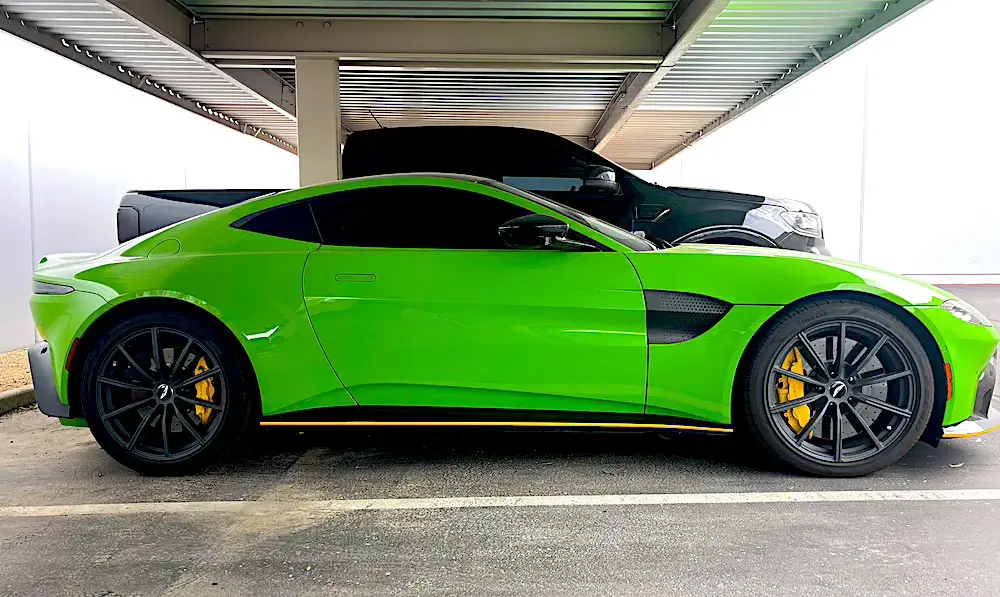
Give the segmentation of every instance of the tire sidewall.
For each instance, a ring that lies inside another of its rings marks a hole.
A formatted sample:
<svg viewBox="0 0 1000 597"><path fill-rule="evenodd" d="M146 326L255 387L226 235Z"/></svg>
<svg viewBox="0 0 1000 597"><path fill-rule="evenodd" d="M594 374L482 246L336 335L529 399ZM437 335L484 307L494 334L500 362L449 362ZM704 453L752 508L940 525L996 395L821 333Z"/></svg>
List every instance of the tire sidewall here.
<svg viewBox="0 0 1000 597"><path fill-rule="evenodd" d="M746 416L745 422L755 437L770 453L794 468L817 475L842 477L865 475L890 465L909 452L923 434L932 413L935 397L932 365L924 347L910 329L895 316L871 304L846 300L830 300L798 307L781 318L759 344L746 383L744 412ZM811 459L786 444L772 425L768 406L768 387L770 367L789 338L815 325L840 320L855 321L869 325L876 324L891 334L908 353L913 362L918 387L915 397L916 403L913 415L907 423L910 427L890 447L862 461L846 463L826 463Z"/></svg>
<svg viewBox="0 0 1000 597"><path fill-rule="evenodd" d="M229 449L236 445L249 426L252 411L248 394L249 388L243 366L238 359L231 340L218 331L216 327L201 319L181 313L165 312L151 312L126 318L103 331L88 353L81 372L79 390L81 409L93 436L100 446L118 462L143 474L152 475L177 475L195 472L217 460ZM217 356L227 385L227 405L223 412L219 430L203 448L185 457L167 462L151 460L130 452L115 439L102 420L97 407L98 394L96 390L98 370L106 355L132 333L155 326L173 328L195 337Z"/></svg>

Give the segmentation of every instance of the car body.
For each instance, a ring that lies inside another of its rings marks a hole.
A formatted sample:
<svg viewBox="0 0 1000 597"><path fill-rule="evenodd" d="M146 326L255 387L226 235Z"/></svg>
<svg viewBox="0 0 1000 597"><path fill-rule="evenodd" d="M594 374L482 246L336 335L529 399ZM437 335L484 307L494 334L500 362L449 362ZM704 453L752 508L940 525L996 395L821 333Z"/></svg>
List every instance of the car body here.
<svg viewBox="0 0 1000 597"><path fill-rule="evenodd" d="M37 268L31 309L43 341L29 352L39 407L44 413L93 428L116 409L156 407L184 389L170 385L179 366L191 393L216 371L214 390L234 398L245 395L250 418L266 424L465 424L617 427L660 430L687 429L726 433L740 425L744 384L771 337L803 308L819 318L845 307L852 323L823 361L849 363L851 354L873 344L868 310L889 322L872 333L889 337L873 348L877 362L910 362L905 402L926 409L916 434L935 443L946 427L990 414L978 388L1000 339L995 329L978 321L974 310L942 290L852 262L784 250L715 245L686 245L662 250L636 236L554 202L490 180L458 175L418 174L355 179L265 196L204 214L128 242L100 255L46 256ZM198 413L162 415L164 441L212 408L203 387L182 399L203 409ZM207 362L185 363L184 337L205 348ZM830 465L818 473L859 474L870 470ZM809 354L821 349L825 332L815 332ZM840 392L824 370L824 395ZM148 331L153 349L135 347ZM147 422L139 421L134 435L146 433ZM197 323L170 323L182 315ZM809 365L793 374L813 375Z"/></svg>
<svg viewBox="0 0 1000 597"><path fill-rule="evenodd" d="M408 172L452 172L489 178L557 201L620 227L677 245L680 241L776 247L829 255L823 236L822 223L814 208L805 202L746 193L679 186L662 187L649 182L595 152L564 137L541 130L496 126L424 126L416 127L382 128L354 132L346 139L343 154L343 171L345 178Z"/></svg>

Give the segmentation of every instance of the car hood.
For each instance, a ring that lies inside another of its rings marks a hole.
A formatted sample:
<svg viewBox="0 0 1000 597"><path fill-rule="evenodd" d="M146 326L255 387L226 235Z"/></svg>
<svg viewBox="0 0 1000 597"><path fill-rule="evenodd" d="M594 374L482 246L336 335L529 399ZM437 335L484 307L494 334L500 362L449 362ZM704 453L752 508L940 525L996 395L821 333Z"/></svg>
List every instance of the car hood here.
<svg viewBox="0 0 1000 597"><path fill-rule="evenodd" d="M689 244L653 252L629 253L629 258L633 263L645 289L678 291L706 295L735 304L784 305L817 293L836 291L855 291L880 296L901 305L937 305L956 297L936 287L854 262L809 253L752 247L700 244Z"/></svg>

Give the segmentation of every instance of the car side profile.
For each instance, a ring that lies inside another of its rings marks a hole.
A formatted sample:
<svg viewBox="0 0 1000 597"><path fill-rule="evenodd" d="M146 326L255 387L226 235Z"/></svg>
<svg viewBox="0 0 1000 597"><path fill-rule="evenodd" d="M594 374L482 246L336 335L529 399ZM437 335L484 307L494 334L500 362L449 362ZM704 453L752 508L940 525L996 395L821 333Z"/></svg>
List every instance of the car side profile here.
<svg viewBox="0 0 1000 597"><path fill-rule="evenodd" d="M899 460L918 441L988 431L994 373L990 362L1000 336L978 311L942 290L854 263L800 252L720 245L686 245L664 249L585 213L492 180L460 175L410 174L354 179L265 196L209 212L130 241L100 255L49 255L37 266L31 309L43 341L28 351L40 410L69 424L87 425L104 450L127 466L151 475L190 472L211 463L259 425L449 425L745 432L773 456L805 473L835 476L864 475Z"/></svg>

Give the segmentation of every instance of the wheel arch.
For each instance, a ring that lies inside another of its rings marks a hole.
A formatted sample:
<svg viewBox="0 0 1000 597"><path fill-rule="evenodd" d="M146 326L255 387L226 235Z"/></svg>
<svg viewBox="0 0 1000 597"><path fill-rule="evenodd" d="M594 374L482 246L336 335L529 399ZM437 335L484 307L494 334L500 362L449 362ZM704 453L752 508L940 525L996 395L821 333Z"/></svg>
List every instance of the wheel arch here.
<svg viewBox="0 0 1000 597"><path fill-rule="evenodd" d="M248 386L255 395L252 402L260 409L260 392L255 370L245 348L232 331L212 312L194 303L177 298L161 296L144 296L123 301L110 307L95 318L80 337L75 353L75 357L70 365L68 382L70 414L74 418L83 416L80 407L80 379L87 355L95 344L100 335L117 323L131 316L158 310L185 314L200 320L219 331L238 348L236 355L248 374Z"/></svg>
<svg viewBox="0 0 1000 597"><path fill-rule="evenodd" d="M896 303L877 295L863 292L847 290L837 290L807 296L790 303L774 314L757 330L741 356L736 371L731 399L731 415L734 422L743 420L742 414L743 402L741 395L744 385L742 381L749 372L753 357L757 352L760 342L780 318L789 311L809 303L825 300L852 300L866 303L889 313L898 319L915 335L927 354L932 366L934 386L934 404L932 413L921 439L935 447L941 438L941 432L947 400L947 379L943 354L930 331L918 318Z"/></svg>

